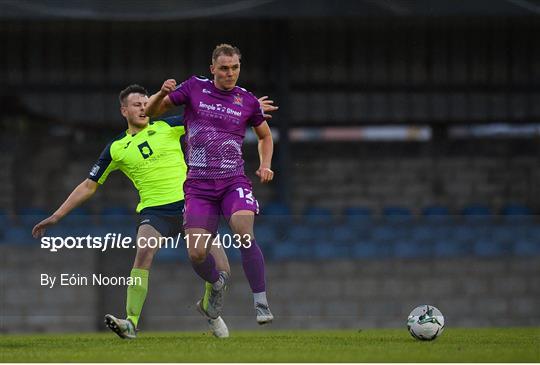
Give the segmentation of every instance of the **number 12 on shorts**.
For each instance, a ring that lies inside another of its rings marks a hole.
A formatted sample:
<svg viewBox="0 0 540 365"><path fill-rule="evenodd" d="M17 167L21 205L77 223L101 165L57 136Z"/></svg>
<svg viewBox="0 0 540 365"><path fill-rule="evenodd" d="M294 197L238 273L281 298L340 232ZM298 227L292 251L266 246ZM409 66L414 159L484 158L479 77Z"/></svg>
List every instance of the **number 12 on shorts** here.
<svg viewBox="0 0 540 365"><path fill-rule="evenodd" d="M235 190L239 193L239 198L244 199L245 199L248 204L257 206L256 207L258 213L259 208L257 200L253 197L253 193L251 190L244 188L239 187Z"/></svg>

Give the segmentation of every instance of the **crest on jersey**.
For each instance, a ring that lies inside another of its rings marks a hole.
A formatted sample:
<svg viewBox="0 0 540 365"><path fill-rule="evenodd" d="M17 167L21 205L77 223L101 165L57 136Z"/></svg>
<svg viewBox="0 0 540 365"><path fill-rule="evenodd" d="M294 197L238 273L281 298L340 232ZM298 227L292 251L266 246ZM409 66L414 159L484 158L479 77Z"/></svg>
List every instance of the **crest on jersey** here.
<svg viewBox="0 0 540 365"><path fill-rule="evenodd" d="M243 107L243 97L241 95L237 94L233 96L233 104Z"/></svg>
<svg viewBox="0 0 540 365"><path fill-rule="evenodd" d="M145 141L137 146L140 152L144 159L146 159L152 155L153 153L153 151L147 141Z"/></svg>

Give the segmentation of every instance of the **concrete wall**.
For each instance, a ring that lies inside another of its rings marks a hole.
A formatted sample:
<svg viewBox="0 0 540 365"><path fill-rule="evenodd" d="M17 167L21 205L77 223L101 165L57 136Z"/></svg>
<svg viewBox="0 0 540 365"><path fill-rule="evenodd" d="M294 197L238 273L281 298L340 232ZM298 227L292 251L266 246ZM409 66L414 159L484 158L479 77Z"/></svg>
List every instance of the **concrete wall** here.
<svg viewBox="0 0 540 365"><path fill-rule="evenodd" d="M371 261L285 262L267 263L268 295L276 320L271 327L276 329L402 327L410 311L418 304L436 305L446 317L448 326L519 326L540 325L540 257L524 258L509 258L496 259L396 260ZM40 286L40 274L66 272L87 275L98 272L120 275L128 275L131 263L131 255L122 250L98 259L98 254L89 250L64 252L53 254L37 248L1 246L0 250L1 274L1 332L30 332L93 331L104 328L100 321L106 312L124 316L125 287L56 287L51 289ZM206 325L194 308L194 303L202 294L202 284L187 262L176 263L156 262L151 274L149 293L140 326L143 331L164 330L206 330ZM240 264L234 262L232 283L227 295L224 317L232 330L257 328L250 292Z"/></svg>

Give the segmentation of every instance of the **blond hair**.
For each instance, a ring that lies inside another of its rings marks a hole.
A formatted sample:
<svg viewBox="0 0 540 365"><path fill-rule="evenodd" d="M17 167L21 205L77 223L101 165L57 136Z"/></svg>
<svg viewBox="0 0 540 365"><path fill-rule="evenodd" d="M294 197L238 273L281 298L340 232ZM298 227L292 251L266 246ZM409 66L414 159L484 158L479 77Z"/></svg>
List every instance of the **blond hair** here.
<svg viewBox="0 0 540 365"><path fill-rule="evenodd" d="M212 56L212 62L215 62L219 56L223 55L232 57L236 54L239 58L240 61L241 57L241 53L240 50L236 47L229 44L224 43L216 46L213 51Z"/></svg>

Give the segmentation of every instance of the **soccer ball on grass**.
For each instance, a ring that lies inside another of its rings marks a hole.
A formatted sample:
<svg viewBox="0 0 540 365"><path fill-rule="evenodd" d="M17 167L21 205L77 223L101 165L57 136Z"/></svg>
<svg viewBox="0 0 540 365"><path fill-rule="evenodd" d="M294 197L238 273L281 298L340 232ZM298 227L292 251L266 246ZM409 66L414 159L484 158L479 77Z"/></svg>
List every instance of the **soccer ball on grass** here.
<svg viewBox="0 0 540 365"><path fill-rule="evenodd" d="M439 336L444 331L444 318L441 312L436 307L428 305L422 305L415 308L410 314L407 321L407 327L409 332L415 339L428 341L433 340Z"/></svg>

